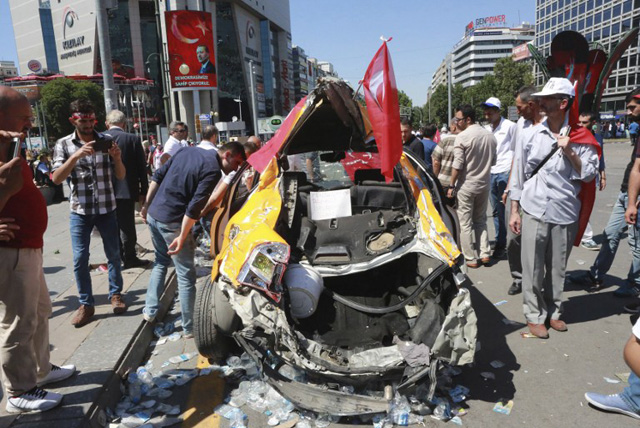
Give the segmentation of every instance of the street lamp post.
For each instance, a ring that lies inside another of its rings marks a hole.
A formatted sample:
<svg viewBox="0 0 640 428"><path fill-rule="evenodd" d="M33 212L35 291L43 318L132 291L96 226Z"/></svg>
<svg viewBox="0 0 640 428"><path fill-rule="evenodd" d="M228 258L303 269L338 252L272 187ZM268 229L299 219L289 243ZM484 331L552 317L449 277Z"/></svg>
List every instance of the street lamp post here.
<svg viewBox="0 0 640 428"><path fill-rule="evenodd" d="M160 82L162 90L162 95L166 125L168 126L170 122L170 108L169 97L165 81L165 73L164 71L165 65L164 61L161 56L161 53L151 53L147 58L145 62L147 69L148 73L151 74L150 60L153 56L157 56L160 64L161 72L161 77Z"/></svg>
<svg viewBox="0 0 640 428"><path fill-rule="evenodd" d="M239 104L239 119L242 123L243 119L242 114L242 101L240 97L236 98L233 98L235 99L233 100Z"/></svg>
<svg viewBox="0 0 640 428"><path fill-rule="evenodd" d="M251 98L253 122L254 135L258 135L258 126L256 102L255 98L254 77L254 64L253 60L249 60L250 70L250 82Z"/></svg>

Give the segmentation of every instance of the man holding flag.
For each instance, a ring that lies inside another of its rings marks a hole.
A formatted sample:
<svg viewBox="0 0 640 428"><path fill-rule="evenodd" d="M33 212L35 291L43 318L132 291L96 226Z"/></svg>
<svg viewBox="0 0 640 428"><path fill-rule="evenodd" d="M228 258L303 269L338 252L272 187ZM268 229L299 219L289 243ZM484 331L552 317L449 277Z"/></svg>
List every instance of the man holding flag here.
<svg viewBox="0 0 640 428"><path fill-rule="evenodd" d="M593 180L597 171L600 148L593 135L584 128L570 127L568 113L575 97L574 87L567 78L551 78L542 91L532 95L540 99L540 106L547 116L546 121L535 126L515 153L510 186L511 208L510 229L517 234L522 233L522 272L523 308L530 332L540 338L548 338L548 331L545 324L548 318L550 327L557 331L567 331L567 326L560 318L562 311L562 296L567 261L575 238L580 238L592 207L595 190ZM524 211L521 218L520 207Z"/></svg>

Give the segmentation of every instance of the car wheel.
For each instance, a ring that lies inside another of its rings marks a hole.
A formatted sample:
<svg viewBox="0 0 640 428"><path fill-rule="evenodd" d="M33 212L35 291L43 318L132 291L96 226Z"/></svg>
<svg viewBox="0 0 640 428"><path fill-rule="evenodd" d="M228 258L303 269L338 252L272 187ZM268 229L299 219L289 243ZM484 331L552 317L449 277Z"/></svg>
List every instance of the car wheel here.
<svg viewBox="0 0 640 428"><path fill-rule="evenodd" d="M212 283L210 276L207 276L206 280L197 287L194 314L194 337L199 353L207 358L219 361L226 358L232 345L232 340L229 336L241 327L241 321L231 306L228 298L216 283Z"/></svg>

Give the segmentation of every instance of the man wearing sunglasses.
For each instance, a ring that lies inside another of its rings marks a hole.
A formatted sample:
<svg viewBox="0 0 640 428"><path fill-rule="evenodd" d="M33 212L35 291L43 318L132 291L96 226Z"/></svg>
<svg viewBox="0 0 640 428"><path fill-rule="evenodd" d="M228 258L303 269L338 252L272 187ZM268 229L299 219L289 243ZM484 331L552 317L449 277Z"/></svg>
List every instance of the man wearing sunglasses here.
<svg viewBox="0 0 640 428"><path fill-rule="evenodd" d="M187 127L185 123L180 121L172 121L169 126L170 134L169 138L165 144L164 148L164 152L160 159L162 165L164 165L169 159L171 157L177 153L177 151L184 147L186 147Z"/></svg>

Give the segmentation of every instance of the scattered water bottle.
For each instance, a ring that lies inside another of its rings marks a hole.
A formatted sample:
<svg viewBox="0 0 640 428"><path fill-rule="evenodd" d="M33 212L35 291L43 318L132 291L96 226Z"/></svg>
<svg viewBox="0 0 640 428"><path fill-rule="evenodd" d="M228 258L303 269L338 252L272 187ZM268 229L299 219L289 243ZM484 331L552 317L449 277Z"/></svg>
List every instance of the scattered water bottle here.
<svg viewBox="0 0 640 428"><path fill-rule="evenodd" d="M152 385L153 383L153 377L146 367L141 366L137 368L136 374L139 381L147 385Z"/></svg>
<svg viewBox="0 0 640 428"><path fill-rule="evenodd" d="M132 372L128 376L128 390L130 399L132 403L137 404L139 403L142 395L140 382L138 378L137 374Z"/></svg>

